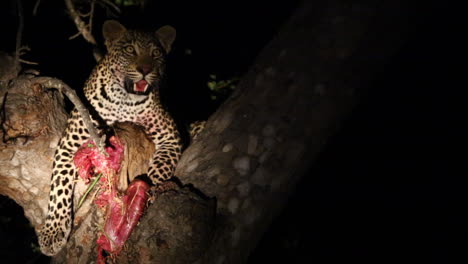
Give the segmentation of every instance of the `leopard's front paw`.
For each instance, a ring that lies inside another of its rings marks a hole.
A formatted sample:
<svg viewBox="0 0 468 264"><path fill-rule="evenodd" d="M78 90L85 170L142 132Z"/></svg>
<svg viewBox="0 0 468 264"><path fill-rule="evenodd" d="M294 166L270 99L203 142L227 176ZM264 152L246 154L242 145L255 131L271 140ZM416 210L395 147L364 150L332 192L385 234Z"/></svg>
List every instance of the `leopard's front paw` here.
<svg viewBox="0 0 468 264"><path fill-rule="evenodd" d="M53 256L57 254L65 245L67 241L69 230L63 229L59 226L54 226L46 223L46 225L42 229L39 236L38 240L42 253L49 256Z"/></svg>

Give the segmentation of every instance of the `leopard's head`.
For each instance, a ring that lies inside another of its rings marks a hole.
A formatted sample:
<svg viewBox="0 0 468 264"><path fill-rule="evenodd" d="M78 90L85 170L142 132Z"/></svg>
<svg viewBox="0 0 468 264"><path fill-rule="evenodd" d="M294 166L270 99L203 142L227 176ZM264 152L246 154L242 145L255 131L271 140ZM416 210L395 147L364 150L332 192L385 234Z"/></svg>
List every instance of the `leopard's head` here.
<svg viewBox="0 0 468 264"><path fill-rule="evenodd" d="M146 95L154 89L158 88L164 76L165 64L165 57L169 52L176 35L175 29L170 26L164 26L152 33L128 30L118 22L110 19L103 24L103 33L108 52L110 70L119 80L128 93L142 95Z"/></svg>

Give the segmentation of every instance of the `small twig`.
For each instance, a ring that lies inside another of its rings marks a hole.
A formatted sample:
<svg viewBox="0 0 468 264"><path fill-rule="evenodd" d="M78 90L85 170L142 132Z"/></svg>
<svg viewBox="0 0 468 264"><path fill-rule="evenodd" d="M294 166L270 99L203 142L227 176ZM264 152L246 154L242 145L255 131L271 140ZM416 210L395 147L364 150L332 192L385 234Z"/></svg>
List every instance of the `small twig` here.
<svg viewBox="0 0 468 264"><path fill-rule="evenodd" d="M37 11L40 4L40 0L37 0L34 6L33 11L33 16L36 16L37 15Z"/></svg>
<svg viewBox="0 0 468 264"><path fill-rule="evenodd" d="M95 143L97 147L101 153L106 154L106 152L104 149L104 143L105 137L100 138L98 134L97 130L94 126L90 116L89 112L77 95L75 91L62 81L58 79L50 77L35 77L35 82L49 88L54 88L58 90L62 93L66 95L74 105L77 110L80 114L89 132L91 138Z"/></svg>
<svg viewBox="0 0 468 264"><path fill-rule="evenodd" d="M38 63L36 62L29 61L21 59L18 60L18 61L25 64L34 65L38 65Z"/></svg>
<svg viewBox="0 0 468 264"><path fill-rule="evenodd" d="M18 50L18 54L19 52L20 56L26 53L24 52L26 51L30 51L31 49L27 46L21 46Z"/></svg>
<svg viewBox="0 0 468 264"><path fill-rule="evenodd" d="M26 51L30 51L30 48L26 46L21 46L17 51L18 57L18 61L25 64L36 65L38 65L38 63L22 59L20 57L26 53Z"/></svg>
<svg viewBox="0 0 468 264"><path fill-rule="evenodd" d="M69 37L69 40L71 40L81 35L81 33L79 30L77 33Z"/></svg>
<svg viewBox="0 0 468 264"><path fill-rule="evenodd" d="M80 17L89 17L91 15L91 11L90 11L86 13L82 13L81 11L77 11Z"/></svg>
<svg viewBox="0 0 468 264"><path fill-rule="evenodd" d="M114 3L108 0L99 0L99 2L101 2L105 7L106 5L112 7L117 13L121 13L121 11L119 7Z"/></svg>
<svg viewBox="0 0 468 264"><path fill-rule="evenodd" d="M82 13L82 12L77 10L78 13L80 17L87 17L92 17L94 12L94 10L95 0L91 0L91 4L90 9L87 13ZM92 24L91 19L91 18L90 19L89 24ZM91 30L90 30L91 32L93 31Z"/></svg>

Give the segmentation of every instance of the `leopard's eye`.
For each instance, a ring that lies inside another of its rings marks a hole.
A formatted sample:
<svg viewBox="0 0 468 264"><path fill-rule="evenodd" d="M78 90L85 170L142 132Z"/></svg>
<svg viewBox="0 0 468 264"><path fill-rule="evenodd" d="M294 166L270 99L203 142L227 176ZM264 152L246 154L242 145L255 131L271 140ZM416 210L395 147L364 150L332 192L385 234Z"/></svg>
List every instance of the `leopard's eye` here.
<svg viewBox="0 0 468 264"><path fill-rule="evenodd" d="M135 50L133 46L132 45L128 45L124 47L125 52L132 54L136 51Z"/></svg>
<svg viewBox="0 0 468 264"><path fill-rule="evenodd" d="M158 57L161 56L161 53L159 49L154 49L152 52L152 56L154 57Z"/></svg>

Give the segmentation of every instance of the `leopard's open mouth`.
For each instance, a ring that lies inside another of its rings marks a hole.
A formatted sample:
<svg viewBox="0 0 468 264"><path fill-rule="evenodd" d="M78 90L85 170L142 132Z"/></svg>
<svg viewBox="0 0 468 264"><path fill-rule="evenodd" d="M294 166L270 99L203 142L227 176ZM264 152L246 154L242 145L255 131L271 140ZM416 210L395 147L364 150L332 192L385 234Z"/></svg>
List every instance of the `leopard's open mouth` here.
<svg viewBox="0 0 468 264"><path fill-rule="evenodd" d="M146 95L154 88L154 84L151 84L147 82L147 81L143 79L139 81L135 82L129 78L126 78L125 81L125 88L128 93L130 93L140 95Z"/></svg>
<svg viewBox="0 0 468 264"><path fill-rule="evenodd" d="M147 90L149 86L146 80L141 80L135 83L134 84L133 90L136 92L140 92L143 93L147 91L145 90Z"/></svg>

